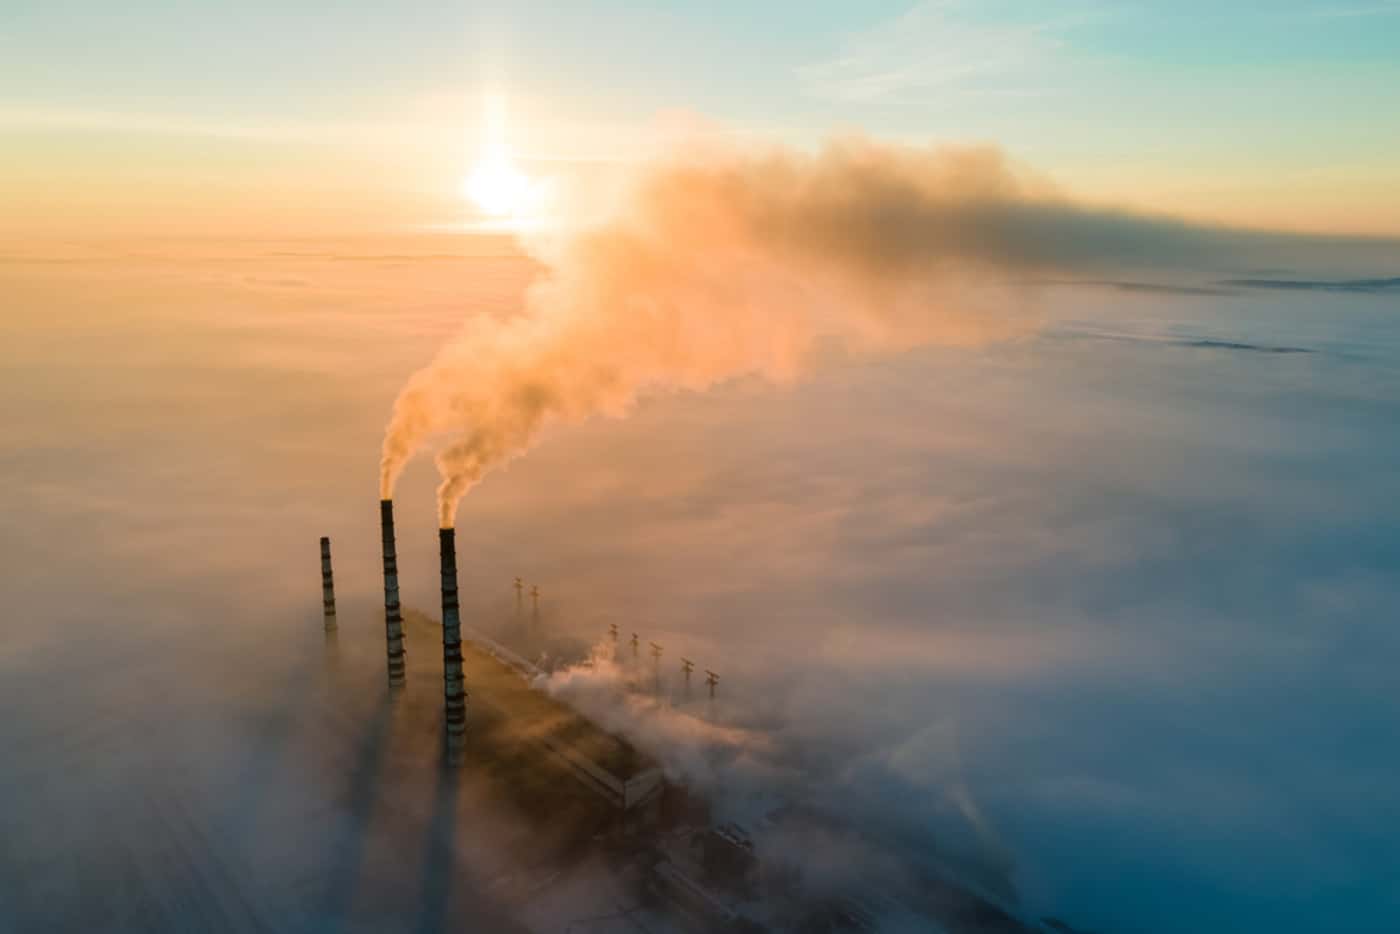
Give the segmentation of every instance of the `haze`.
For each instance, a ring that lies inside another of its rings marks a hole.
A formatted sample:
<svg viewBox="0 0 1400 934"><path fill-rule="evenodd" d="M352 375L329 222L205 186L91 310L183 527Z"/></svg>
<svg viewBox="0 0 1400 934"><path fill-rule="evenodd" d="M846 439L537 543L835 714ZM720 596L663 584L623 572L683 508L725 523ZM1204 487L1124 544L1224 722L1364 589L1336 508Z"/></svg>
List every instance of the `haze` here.
<svg viewBox="0 0 1400 934"><path fill-rule="evenodd" d="M970 887L1029 931L1388 933L1400 918L1400 713L1395 686L1400 600L1400 120L1400 8L1393 4L854 4L635 8L627 4L242 4L228 11L146 2L20 4L0 31L0 447L4 615L0 641L0 931L683 930L671 908L632 904L632 871L590 849L556 865L539 841L572 819L502 802L502 766L471 742L461 772L427 755L442 695L386 688L378 499L394 497L404 606L438 618L438 527L456 526L463 622L554 667L533 685L640 748L724 819L755 828L776 805L798 803L837 820L836 846L802 856L823 893L935 871ZM637 671L611 663L608 625L665 646L665 683L628 691ZM340 629L323 634L315 540L332 539ZM680 657L722 673L716 704L681 702ZM519 575L542 591L541 633L523 635L511 583ZM419 637L409 659L438 667L441 647ZM930 930L891 912L875 930ZM760 851L804 848L770 832Z"/></svg>

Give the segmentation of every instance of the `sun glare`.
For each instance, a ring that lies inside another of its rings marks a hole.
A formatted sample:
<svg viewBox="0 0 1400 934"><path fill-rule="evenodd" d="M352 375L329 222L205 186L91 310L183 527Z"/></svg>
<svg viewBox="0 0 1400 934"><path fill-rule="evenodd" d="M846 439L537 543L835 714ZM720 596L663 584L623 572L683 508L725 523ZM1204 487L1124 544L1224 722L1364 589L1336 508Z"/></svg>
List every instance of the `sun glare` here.
<svg viewBox="0 0 1400 934"><path fill-rule="evenodd" d="M461 195L477 212L479 219L472 226L520 231L537 227L542 223L552 188L546 180L533 178L518 168L511 156L512 150L507 140L505 95L490 91L484 96L478 159L468 174L461 179Z"/></svg>
<svg viewBox="0 0 1400 934"><path fill-rule="evenodd" d="M519 219L528 212L533 186L529 178L513 166L504 154L496 153L484 157L463 181L463 193L481 212L491 218L499 220Z"/></svg>

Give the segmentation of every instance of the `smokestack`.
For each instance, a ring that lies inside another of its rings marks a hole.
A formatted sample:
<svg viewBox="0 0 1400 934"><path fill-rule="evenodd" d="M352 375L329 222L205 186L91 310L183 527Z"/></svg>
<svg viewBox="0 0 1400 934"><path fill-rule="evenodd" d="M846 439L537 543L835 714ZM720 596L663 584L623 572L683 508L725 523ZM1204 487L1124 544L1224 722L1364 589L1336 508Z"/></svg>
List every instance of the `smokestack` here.
<svg viewBox="0 0 1400 934"><path fill-rule="evenodd" d="M335 629L337 625L330 545L330 538L321 536L320 546L323 594L324 629L328 631Z"/></svg>
<svg viewBox="0 0 1400 934"><path fill-rule="evenodd" d="M400 609L392 500L384 499L380 502L384 574L386 638L387 644L387 667L390 687L401 687L405 681L404 645L402 619Z"/></svg>
<svg viewBox="0 0 1400 934"><path fill-rule="evenodd" d="M440 528L440 537L443 641L443 667L448 760L450 764L459 764L462 760L465 736L465 696L462 671L461 630L458 599L455 545L455 530L451 528Z"/></svg>

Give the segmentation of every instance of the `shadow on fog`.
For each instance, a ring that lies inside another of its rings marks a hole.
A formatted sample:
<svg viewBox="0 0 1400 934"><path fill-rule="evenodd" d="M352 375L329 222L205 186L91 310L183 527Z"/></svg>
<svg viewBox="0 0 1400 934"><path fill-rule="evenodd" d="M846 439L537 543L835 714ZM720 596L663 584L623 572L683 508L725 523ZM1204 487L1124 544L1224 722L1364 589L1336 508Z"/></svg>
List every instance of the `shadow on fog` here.
<svg viewBox="0 0 1400 934"><path fill-rule="evenodd" d="M453 836L456 828L457 800L460 793L458 772L443 764L439 768L430 817L425 834L425 844L422 856L421 890L418 900L419 910L415 931L427 934L442 930L448 920L456 858ZM446 743L444 734L441 755L446 756Z"/></svg>
<svg viewBox="0 0 1400 934"><path fill-rule="evenodd" d="M360 887L356 884L362 870L368 837L374 830L374 818L383 790L382 776L394 721L394 699L387 685L382 685L377 703L361 731L349 764L346 808L348 820L335 851L335 856L327 877L324 908L329 916L343 921L349 916L353 899Z"/></svg>

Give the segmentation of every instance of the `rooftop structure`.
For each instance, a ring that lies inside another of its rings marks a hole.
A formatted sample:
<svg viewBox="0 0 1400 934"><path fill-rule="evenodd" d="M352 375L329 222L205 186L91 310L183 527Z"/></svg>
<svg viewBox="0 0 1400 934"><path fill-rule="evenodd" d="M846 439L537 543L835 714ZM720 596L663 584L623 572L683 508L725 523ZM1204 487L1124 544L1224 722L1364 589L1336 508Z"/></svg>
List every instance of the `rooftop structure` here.
<svg viewBox="0 0 1400 934"><path fill-rule="evenodd" d="M649 803L662 789L662 774L656 762L623 739L603 729L566 704L531 686L531 681L541 673L537 668L511 651L464 626L460 646L462 679L471 689L473 701L509 719L513 734L543 749L565 765L580 782L622 810L629 811ZM404 613L405 627L411 638L433 639L440 627L423 613L409 610ZM464 757L471 758L471 739L467 739Z"/></svg>

